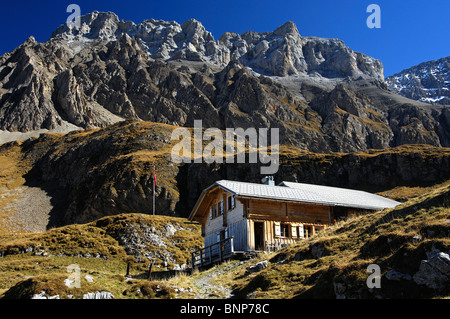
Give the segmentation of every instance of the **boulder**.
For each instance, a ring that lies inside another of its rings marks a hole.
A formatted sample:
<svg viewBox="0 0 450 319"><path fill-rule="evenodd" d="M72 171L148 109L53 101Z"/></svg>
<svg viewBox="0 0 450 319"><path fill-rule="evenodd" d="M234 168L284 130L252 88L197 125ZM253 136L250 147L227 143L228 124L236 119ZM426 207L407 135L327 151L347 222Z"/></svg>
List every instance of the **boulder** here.
<svg viewBox="0 0 450 319"><path fill-rule="evenodd" d="M259 262L253 265L252 265L246 269L247 274L248 273L252 273L261 271L261 270L266 268L268 264L268 261L266 260Z"/></svg>
<svg viewBox="0 0 450 319"><path fill-rule="evenodd" d="M48 295L45 291L40 291L42 292L38 294L34 294L31 298L32 299L60 299L60 296L58 295L52 296Z"/></svg>
<svg viewBox="0 0 450 319"><path fill-rule="evenodd" d="M387 274L386 272L385 278L389 280L399 281L402 280L412 280L412 277L408 274L404 274L395 270L390 270Z"/></svg>
<svg viewBox="0 0 450 319"><path fill-rule="evenodd" d="M444 253L434 248L429 252L427 252L427 260L422 260L420 266L419 271L413 275L413 279L417 284L426 286L429 288L434 289L441 290L448 286L449 279L450 275L450 258L448 253Z"/></svg>

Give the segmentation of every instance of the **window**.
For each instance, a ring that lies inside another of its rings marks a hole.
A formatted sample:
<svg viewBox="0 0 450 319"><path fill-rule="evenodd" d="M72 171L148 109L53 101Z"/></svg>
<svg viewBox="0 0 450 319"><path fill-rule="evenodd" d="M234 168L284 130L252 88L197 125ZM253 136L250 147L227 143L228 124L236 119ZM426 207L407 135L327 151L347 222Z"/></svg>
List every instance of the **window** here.
<svg viewBox="0 0 450 319"><path fill-rule="evenodd" d="M313 234L313 226L311 225L305 225L304 228L304 234L306 238L308 238L312 236Z"/></svg>
<svg viewBox="0 0 450 319"><path fill-rule="evenodd" d="M218 211L219 215L223 215L224 211L224 207L223 203L224 205L223 201L220 201L218 204Z"/></svg>
<svg viewBox="0 0 450 319"><path fill-rule="evenodd" d="M283 237L290 237L289 226L289 224L281 224L280 227L280 236Z"/></svg>
<svg viewBox="0 0 450 319"><path fill-rule="evenodd" d="M226 199L228 199L228 210L231 210L235 208L235 201L234 196L230 196Z"/></svg>
<svg viewBox="0 0 450 319"><path fill-rule="evenodd" d="M284 223L274 222L274 228L275 236L290 238L291 237L291 233L290 232L291 228L289 224Z"/></svg>
<svg viewBox="0 0 450 319"><path fill-rule="evenodd" d="M211 219L218 217L218 216L223 215L224 211L223 201L221 201L216 204L218 205L212 205L210 208L210 215Z"/></svg>

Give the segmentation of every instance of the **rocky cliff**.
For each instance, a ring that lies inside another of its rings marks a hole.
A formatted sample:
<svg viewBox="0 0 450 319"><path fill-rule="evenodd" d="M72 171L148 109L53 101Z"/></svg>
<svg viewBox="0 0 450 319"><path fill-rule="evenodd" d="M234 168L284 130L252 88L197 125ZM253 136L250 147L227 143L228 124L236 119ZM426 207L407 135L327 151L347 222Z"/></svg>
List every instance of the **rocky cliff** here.
<svg viewBox="0 0 450 319"><path fill-rule="evenodd" d="M75 129L103 127L125 119L150 121L180 126L193 126L194 119L203 119L203 126L224 129L228 127L275 127L280 129L281 143L297 146L313 152L350 152L372 148L383 148L406 144L424 143L436 146L446 146L450 144L448 108L435 108L407 99L401 100L389 90L383 81L382 66L379 61L351 50L341 40L301 37L294 23L288 22L272 32L259 33L250 31L242 34L226 33L217 40L197 20L189 20L182 24L158 20L146 20L137 25L132 22L120 20L115 14L94 12L81 17L81 29L71 29L64 25L58 28L47 42L38 43L31 37L15 50L0 57L0 127L2 136L14 131L26 132L39 130L68 131Z"/></svg>
<svg viewBox="0 0 450 319"><path fill-rule="evenodd" d="M175 141L171 141L171 133L175 126L140 121L136 122L121 122L103 129L73 132L65 135L46 134L37 139L30 139L22 143L13 142L2 145L0 158L6 158L12 149L16 149L17 156L30 164L24 175L27 187L37 187L44 190L46 195L51 197L51 206L47 212L49 226L88 222L101 217L123 213L152 213L153 165L157 175L156 200L156 214L187 216L203 190L218 180L223 179L260 182L260 163L235 164L197 163L176 164L171 161L170 153ZM450 154L447 148L424 146L403 146L386 150L374 150L353 153L319 154L304 151L294 147L282 147L280 151L280 167L275 176L276 182L291 181L311 183L368 190L373 192L388 190L400 185L424 186L433 184L450 178Z"/></svg>
<svg viewBox="0 0 450 319"><path fill-rule="evenodd" d="M344 45L343 41L336 39L326 39L300 36L299 32L295 24L289 21L272 32L261 33L250 31L240 34L229 32L225 33L216 41L211 33L207 31L199 21L192 19L180 24L174 21L167 21L151 19L138 24L128 21L121 20L113 13L94 12L81 17L81 25L79 29L69 28L66 24L59 27L52 35L51 39L62 39L75 51L98 42L107 42L117 40L125 34L136 40L144 50L151 58L164 61L177 59L208 62L223 67L233 60L239 60L242 64L267 75L278 75L282 76L305 73L316 72L329 77L367 75L379 79L383 79L383 68L380 61L353 51Z"/></svg>
<svg viewBox="0 0 450 319"><path fill-rule="evenodd" d="M386 78L387 83L394 91L403 96L419 101L434 104L450 105L450 56L436 60L425 62L402 71Z"/></svg>

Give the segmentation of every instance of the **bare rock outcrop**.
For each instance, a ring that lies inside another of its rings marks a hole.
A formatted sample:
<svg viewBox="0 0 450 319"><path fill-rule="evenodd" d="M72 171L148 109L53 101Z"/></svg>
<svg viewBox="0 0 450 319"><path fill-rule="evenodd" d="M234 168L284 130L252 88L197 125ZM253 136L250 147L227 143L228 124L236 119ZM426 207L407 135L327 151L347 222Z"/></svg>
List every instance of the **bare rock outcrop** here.
<svg viewBox="0 0 450 319"><path fill-rule="evenodd" d="M314 152L351 152L375 148L379 149L406 144L450 145L450 128L447 108L427 108L414 103L392 103L384 94L392 94L383 83L382 62L347 48L342 40L301 36L295 24L289 21L271 32L260 33L249 31L242 34L226 33L216 40L199 21L192 19L182 23L150 19L138 24L120 19L112 12L92 12L81 17L81 25L79 29L61 25L45 43L38 43L31 37L15 50L0 57L0 130L10 132L25 132L41 130L102 128L123 120L148 121L191 127L195 120L202 119L204 127L279 128L280 142ZM364 91L368 85L371 89L371 95Z"/></svg>
<svg viewBox="0 0 450 319"><path fill-rule="evenodd" d="M450 279L450 259L449 254L438 250L439 249L433 249L427 253L427 259L421 261L419 271L414 274L413 278L414 282L420 285L424 285L432 289L441 290L447 287L448 283Z"/></svg>
<svg viewBox="0 0 450 319"><path fill-rule="evenodd" d="M426 103L448 105L450 104L450 56L436 60L424 62L395 74L386 78L386 82L392 90L403 96Z"/></svg>

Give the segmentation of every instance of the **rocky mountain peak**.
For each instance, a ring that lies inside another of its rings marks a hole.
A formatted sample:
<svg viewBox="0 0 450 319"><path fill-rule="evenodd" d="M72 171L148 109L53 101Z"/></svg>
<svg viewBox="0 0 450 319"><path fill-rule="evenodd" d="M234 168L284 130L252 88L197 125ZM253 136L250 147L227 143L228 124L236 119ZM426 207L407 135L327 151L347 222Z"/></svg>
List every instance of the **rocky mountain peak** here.
<svg viewBox="0 0 450 319"><path fill-rule="evenodd" d="M181 27L187 38L191 38L195 36L204 37L206 41L214 40L212 34L205 29L201 22L200 22L195 19L189 19L182 24Z"/></svg>
<svg viewBox="0 0 450 319"><path fill-rule="evenodd" d="M291 21L289 21L280 26L274 31L273 30L273 35L280 36L291 35L300 37L300 34L297 28L296 24Z"/></svg>
<svg viewBox="0 0 450 319"><path fill-rule="evenodd" d="M37 41L36 41L34 36L31 36L27 38L22 45L25 46L33 45L37 44Z"/></svg>
<svg viewBox="0 0 450 319"><path fill-rule="evenodd" d="M65 131L83 128L104 127L125 119L149 121L182 126L193 126L194 120L202 119L205 127L276 127L280 129L281 143L290 144L312 151L329 152L344 152L419 142L438 146L450 145L449 120L448 111L436 110L432 113L412 105L407 107L391 98L384 100L381 86L374 88L372 84L383 79L382 62L347 48L342 40L300 36L294 23L287 22L272 32L225 33L217 42L199 21L191 19L181 24L174 21L148 19L138 24L122 20L112 13L93 12L82 17L80 29L70 29L65 24L56 30L49 41L38 43L31 37L17 49L0 57L0 130L24 132L61 129ZM363 83L370 97L358 93L357 83Z"/></svg>
<svg viewBox="0 0 450 319"><path fill-rule="evenodd" d="M68 40L80 40L84 38L92 40L110 40L114 39L119 28L119 19L117 15L112 12L102 12L94 11L80 17L80 28L71 28L66 24L60 26L52 33L51 38L62 38Z"/></svg>
<svg viewBox="0 0 450 319"><path fill-rule="evenodd" d="M143 49L151 58L165 61L172 60L205 61L222 67L226 65L233 59L237 59L245 66L265 75L286 76L317 72L326 77L353 77L364 76L384 80L382 64L377 60L360 53L354 52L341 41L336 39L327 39L307 37L301 37L296 25L292 21L288 21L271 32L262 33L251 31L240 34L229 32L223 34L217 42L211 33L196 19L187 20L181 25L174 21L169 21L150 19L137 25L130 21L120 20L115 13L94 11L81 17L81 29L69 29L66 24L61 26L52 34L52 38L56 38L68 41L70 46L76 51L94 41L113 41L119 39L122 34L126 34L135 39Z"/></svg>

